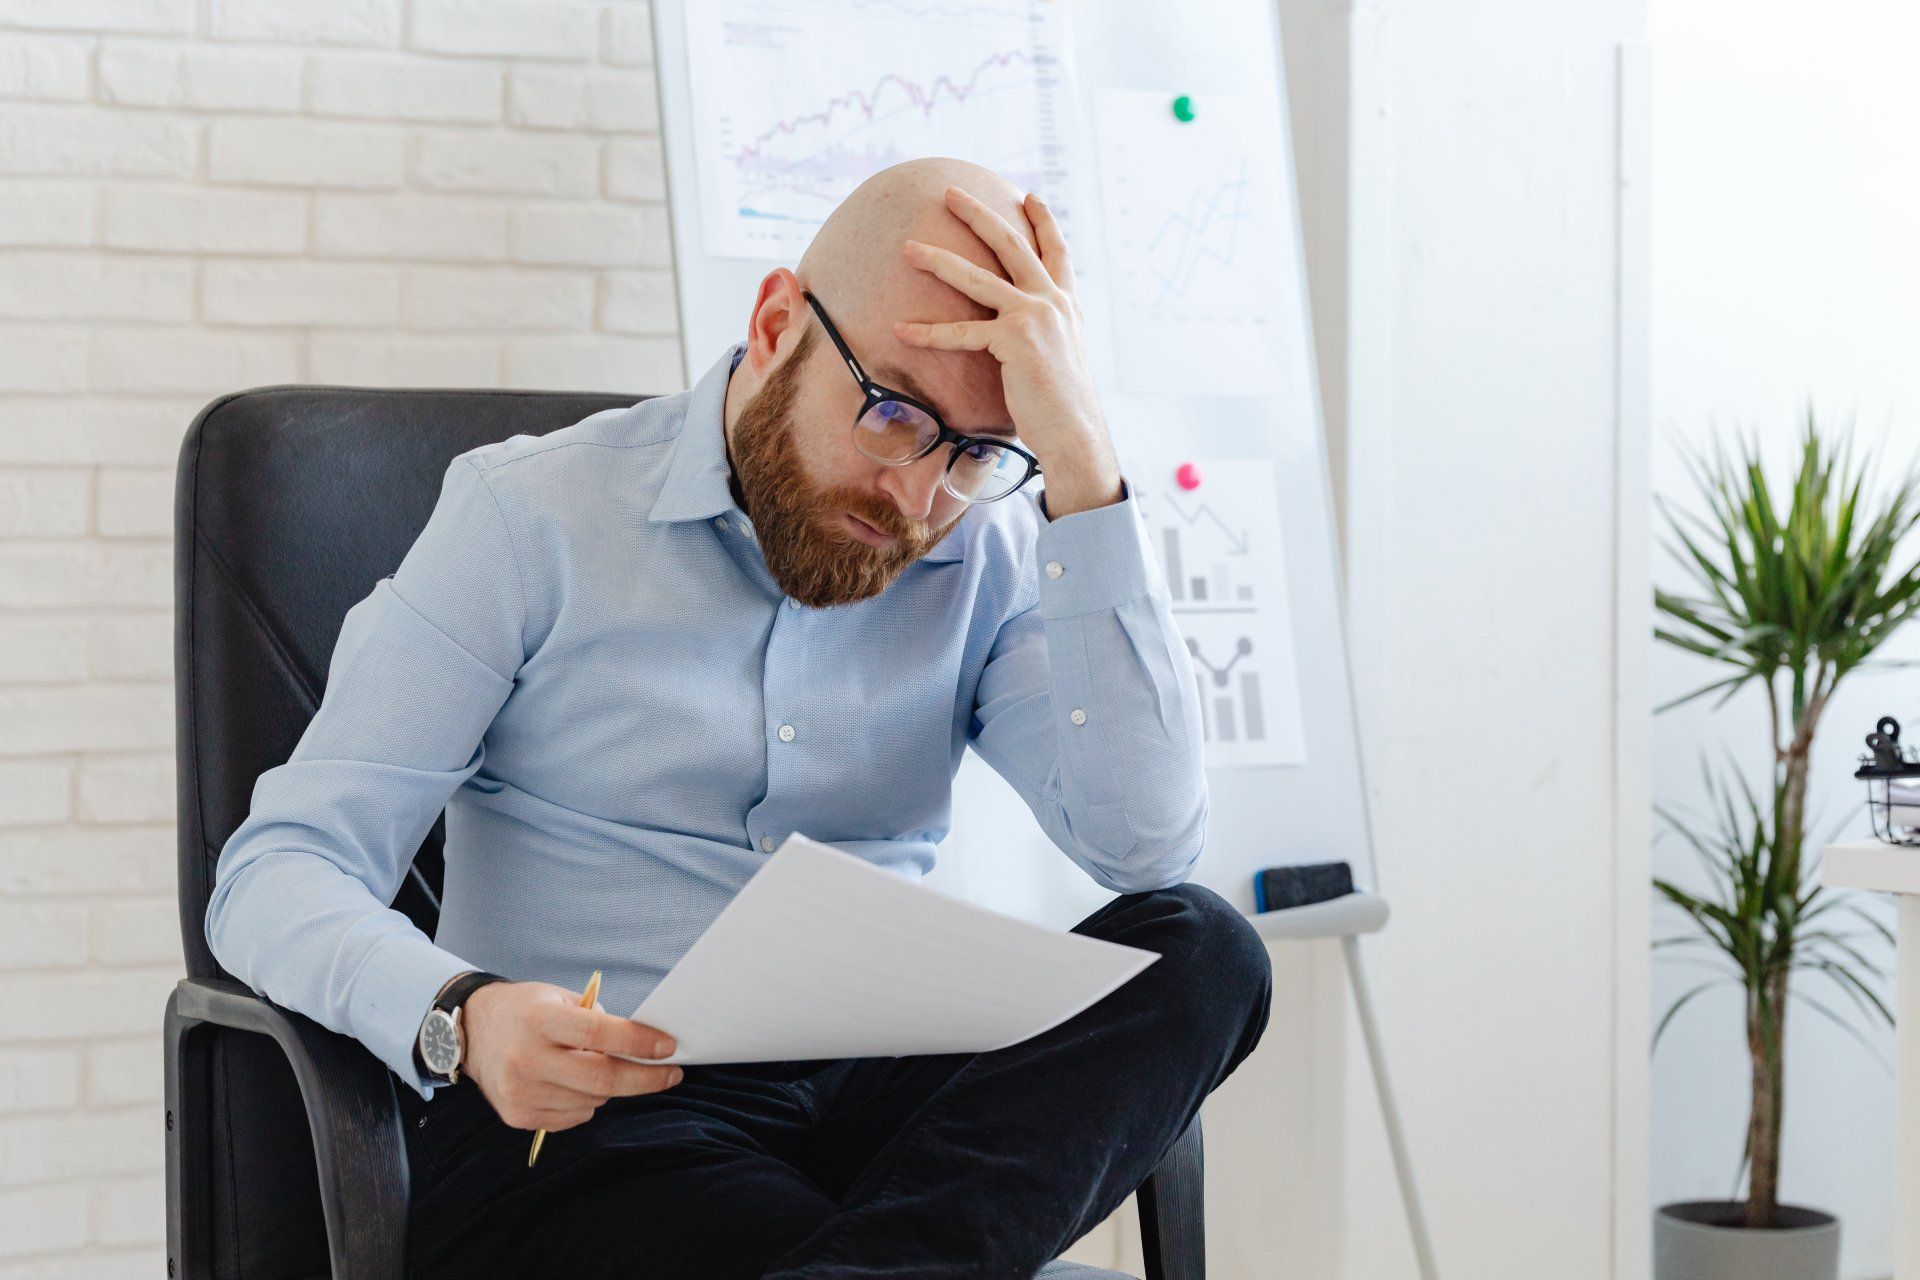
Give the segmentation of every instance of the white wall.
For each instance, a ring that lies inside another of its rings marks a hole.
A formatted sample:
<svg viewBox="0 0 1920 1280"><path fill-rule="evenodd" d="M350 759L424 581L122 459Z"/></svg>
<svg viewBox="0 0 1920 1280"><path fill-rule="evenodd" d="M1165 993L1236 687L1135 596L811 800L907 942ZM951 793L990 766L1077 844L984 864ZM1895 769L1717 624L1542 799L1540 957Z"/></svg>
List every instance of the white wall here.
<svg viewBox="0 0 1920 1280"><path fill-rule="evenodd" d="M1580 1279L1645 1275L1644 1134L1644 735L1644 430L1637 206L1638 125L1630 98L1623 125L1618 44L1645 40L1642 0L1482 0L1433 6L1382 0L1354 11L1347 409L1350 613L1382 885L1395 919L1367 949L1445 1276ZM1346 1276L1376 1280L1413 1273L1364 1068L1356 1052L1346 1100L1353 1128Z"/></svg>
<svg viewBox="0 0 1920 1280"><path fill-rule="evenodd" d="M1772 460L1786 458L1808 399L1831 424L1856 417L1863 443L1882 441L1883 471L1895 471L1920 448L1920 239L1920 174L1911 160L1920 89L1910 70L1920 19L1910 7L1852 0L1817 7L1737 4L1727 0L1671 0L1655 8L1654 358L1656 491L1697 507L1669 432L1697 445L1734 426L1758 432ZM1790 1011L1782 1195L1842 1216L1842 1276L1854 1280L1891 1271L1892 1078L1869 1051L1801 1005ZM1654 1202L1732 1195L1748 1099L1738 994L1729 990L1702 997L1678 1017L1654 1060ZM1857 672L1840 688L1816 743L1810 804L1822 833L1844 818L1847 836L1865 837L1864 787L1849 776L1875 719L1893 713L1920 742L1920 686L1913 673ZM1764 699L1753 689L1714 711L1708 698L1657 719L1656 798L1690 808L1703 802L1699 754L1726 744L1757 783L1767 767ZM1652 650L1654 696L1663 701L1706 683L1712 668L1661 647ZM1663 1011L1692 974L1663 961L1655 966L1655 1012ZM1685 879L1692 861L1673 837L1663 837L1655 859L1660 871ZM1920 658L1920 632L1908 629L1887 654ZM1839 997L1822 978L1800 988L1832 1004ZM1664 585L1682 581L1662 555L1655 570ZM1874 1049L1890 1060L1891 1034L1872 1030ZM1661 911L1659 934L1672 933L1673 912Z"/></svg>
<svg viewBox="0 0 1920 1280"><path fill-rule="evenodd" d="M159 1265L158 1007L178 968L173 882L169 613L171 474L180 432L205 399L236 386L294 380L672 389L678 365L652 118L644 3L569 0L363 0L339 8L272 0L0 0L0 649L0 1277L148 1274ZM1619 405L1614 40L1638 35L1640 0L1590 0L1579 10L1505 0L1439 7L1284 0L1318 340L1351 570L1350 612L1384 886L1397 916L1368 952L1446 1275L1486 1277L1631 1275L1641 1192L1620 1226L1614 1191L1633 1182L1636 1084L1616 1059L1645 1016L1632 975L1632 915L1616 919L1618 882L1643 883L1620 813L1634 786L1613 773L1631 729L1615 722L1616 690L1645 651L1616 652L1615 578L1632 594L1635 558L1617 537L1635 488L1614 478L1637 424ZM1341 1040L1345 996L1332 944L1277 946L1274 1022L1260 1053L1208 1103L1209 1219L1221 1276L1412 1274L1363 1059ZM1132 1265L1132 1240L1105 1227L1083 1246ZM298 172L277 167L305 140Z"/></svg>
<svg viewBox="0 0 1920 1280"><path fill-rule="evenodd" d="M0 1278L163 1275L160 1019L166 993L182 970L174 884L171 511L178 442L196 410L215 395L253 385L296 381L675 390L681 385L646 4L544 0L360 0L342 5L283 0L0 0Z"/></svg>

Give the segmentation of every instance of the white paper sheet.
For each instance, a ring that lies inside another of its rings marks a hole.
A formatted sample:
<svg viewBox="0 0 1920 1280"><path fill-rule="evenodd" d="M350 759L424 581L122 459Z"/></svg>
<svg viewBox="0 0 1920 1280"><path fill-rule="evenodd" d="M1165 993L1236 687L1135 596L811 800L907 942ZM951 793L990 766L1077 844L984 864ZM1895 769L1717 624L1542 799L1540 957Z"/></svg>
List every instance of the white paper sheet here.
<svg viewBox="0 0 1920 1280"><path fill-rule="evenodd" d="M1033 924L950 896L794 832L727 905L630 1017L674 1036L676 1052L664 1058L632 1061L696 1064L989 1051L1041 1034L1095 1003L1159 958L1159 953Z"/></svg>
<svg viewBox="0 0 1920 1280"><path fill-rule="evenodd" d="M1218 90L1209 84L1193 86L1193 117L1183 122L1174 113L1175 90L1102 87L1093 94L1098 171L1104 215L1116 373L1122 391L1144 395L1267 396L1285 390L1289 346L1302 340L1295 317L1300 313L1290 225L1293 217L1284 166L1288 150L1272 103L1256 95Z"/></svg>

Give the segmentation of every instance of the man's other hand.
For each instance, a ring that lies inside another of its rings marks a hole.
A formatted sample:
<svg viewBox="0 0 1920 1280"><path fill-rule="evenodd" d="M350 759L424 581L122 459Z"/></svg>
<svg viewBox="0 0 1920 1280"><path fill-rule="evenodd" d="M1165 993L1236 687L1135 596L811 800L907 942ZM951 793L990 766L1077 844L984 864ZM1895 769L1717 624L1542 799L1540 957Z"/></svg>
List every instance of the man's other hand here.
<svg viewBox="0 0 1920 1280"><path fill-rule="evenodd" d="M463 1073L471 1076L502 1120L515 1129L560 1131L586 1122L608 1098L660 1091L679 1082L684 1073L679 1066L637 1064L610 1055L657 1058L674 1052L674 1040L665 1032L607 1012L597 1003L591 1008L580 1007L581 993L543 982L493 982L474 990L463 1006Z"/></svg>

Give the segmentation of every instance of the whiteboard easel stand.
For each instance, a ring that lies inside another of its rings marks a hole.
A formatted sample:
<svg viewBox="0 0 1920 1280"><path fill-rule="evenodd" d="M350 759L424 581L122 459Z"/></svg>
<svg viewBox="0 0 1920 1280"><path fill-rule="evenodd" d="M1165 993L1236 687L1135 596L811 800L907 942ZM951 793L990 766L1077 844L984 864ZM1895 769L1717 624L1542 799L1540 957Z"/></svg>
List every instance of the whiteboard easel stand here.
<svg viewBox="0 0 1920 1280"><path fill-rule="evenodd" d="M1248 917L1267 941L1295 941L1339 937L1376 1089L1407 1218L1418 1271L1423 1280L1438 1280L1431 1242L1418 1194L1398 1109L1391 1091L1382 1043L1360 957L1359 936L1382 929L1390 915L1385 899L1371 893L1355 892L1317 903L1256 913Z"/></svg>

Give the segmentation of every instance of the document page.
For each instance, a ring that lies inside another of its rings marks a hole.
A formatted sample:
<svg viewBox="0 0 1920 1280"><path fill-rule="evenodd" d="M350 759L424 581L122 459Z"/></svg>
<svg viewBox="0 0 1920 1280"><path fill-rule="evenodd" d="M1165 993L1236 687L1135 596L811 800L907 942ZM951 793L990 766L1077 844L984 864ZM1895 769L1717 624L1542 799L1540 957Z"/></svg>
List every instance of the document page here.
<svg viewBox="0 0 1920 1280"><path fill-rule="evenodd" d="M630 1017L674 1036L676 1051L664 1058L629 1061L697 1064L990 1051L1042 1033L1095 1003L1160 957L1155 952L1041 926L933 890L794 832L727 905Z"/></svg>

